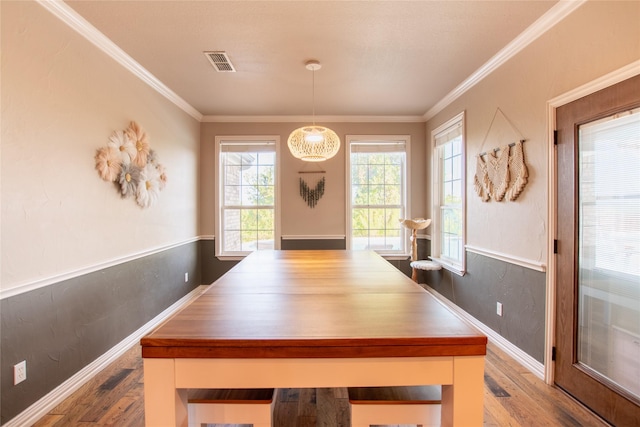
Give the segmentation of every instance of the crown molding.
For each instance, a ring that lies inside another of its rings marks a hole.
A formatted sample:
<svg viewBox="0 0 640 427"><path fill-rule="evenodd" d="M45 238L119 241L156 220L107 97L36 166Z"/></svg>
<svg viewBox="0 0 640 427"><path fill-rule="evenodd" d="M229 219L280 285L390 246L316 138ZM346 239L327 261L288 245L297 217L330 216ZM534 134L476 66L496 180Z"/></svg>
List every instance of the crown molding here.
<svg viewBox="0 0 640 427"><path fill-rule="evenodd" d="M229 116L203 115L138 63L70 7L62 0L35 0L42 6L158 92L199 122L220 123L270 122L268 123L297 122L306 123L313 119L309 116ZM316 121L339 123L349 122L354 123L378 122L419 123L428 121L535 40L586 2L588 0L561 0L487 62L437 103L422 116L316 116Z"/></svg>
<svg viewBox="0 0 640 427"><path fill-rule="evenodd" d="M313 122L320 123L358 123L381 122L390 123L394 122L401 123L425 123L424 116L314 116L225 116L207 115L202 118L201 122L218 123L238 123L247 122L256 123L260 122L267 123L309 123Z"/></svg>
<svg viewBox="0 0 640 427"><path fill-rule="evenodd" d="M558 107L574 101L578 99L591 94L597 91L616 84L640 74L640 60L637 60L629 64L603 76L587 83L570 91L556 97L548 101L548 107Z"/></svg>
<svg viewBox="0 0 640 427"><path fill-rule="evenodd" d="M424 121L428 121L445 108L505 63L530 44L553 27L585 3L588 0L561 0L525 30L458 86L432 107L423 117Z"/></svg>
<svg viewBox="0 0 640 427"><path fill-rule="evenodd" d="M202 121L202 114L169 88L152 74L132 58L102 33L76 12L62 0L36 0L39 4L109 56L174 104L198 121Z"/></svg>

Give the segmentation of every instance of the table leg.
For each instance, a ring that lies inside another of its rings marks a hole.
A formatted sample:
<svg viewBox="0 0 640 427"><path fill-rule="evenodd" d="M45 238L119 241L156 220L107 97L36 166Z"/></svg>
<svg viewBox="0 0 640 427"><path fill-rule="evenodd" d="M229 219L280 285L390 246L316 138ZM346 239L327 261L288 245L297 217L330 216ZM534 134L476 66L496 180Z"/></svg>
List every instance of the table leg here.
<svg viewBox="0 0 640 427"><path fill-rule="evenodd" d="M442 385L442 409L441 420L442 426L463 426L467 427L483 425L484 406L483 402L484 396L484 356L466 356L464 357L454 357L453 376L453 385Z"/></svg>
<svg viewBox="0 0 640 427"><path fill-rule="evenodd" d="M145 425L148 427L188 427L187 390L183 389L176 389L175 382L175 365L173 359L164 359L144 358L144 392L145 414Z"/></svg>

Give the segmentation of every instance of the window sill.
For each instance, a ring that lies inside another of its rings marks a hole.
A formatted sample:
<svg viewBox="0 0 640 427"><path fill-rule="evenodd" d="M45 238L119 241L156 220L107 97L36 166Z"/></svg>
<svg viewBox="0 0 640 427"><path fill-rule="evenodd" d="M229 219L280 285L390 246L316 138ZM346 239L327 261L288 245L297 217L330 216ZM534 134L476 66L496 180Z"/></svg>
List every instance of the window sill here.
<svg viewBox="0 0 640 427"><path fill-rule="evenodd" d="M445 269L451 272L460 276L464 276L466 273L466 271L462 266L451 263L444 259L432 257L429 257L431 260L439 264Z"/></svg>
<svg viewBox="0 0 640 427"><path fill-rule="evenodd" d="M216 255L216 258L221 261L240 261L244 259L249 254L243 255Z"/></svg>
<svg viewBox="0 0 640 427"><path fill-rule="evenodd" d="M405 260L410 259L411 256L408 254L386 254L380 253L378 254L387 260L390 261Z"/></svg>

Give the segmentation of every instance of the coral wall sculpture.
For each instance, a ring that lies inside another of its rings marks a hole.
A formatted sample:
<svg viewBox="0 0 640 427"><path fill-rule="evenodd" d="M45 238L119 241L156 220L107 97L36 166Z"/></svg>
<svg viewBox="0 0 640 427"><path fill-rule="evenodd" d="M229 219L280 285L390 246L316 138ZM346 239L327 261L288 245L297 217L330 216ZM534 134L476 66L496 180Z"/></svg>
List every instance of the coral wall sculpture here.
<svg viewBox="0 0 640 427"><path fill-rule="evenodd" d="M140 207L147 208L153 205L159 196L159 192L165 188L167 181L167 176L164 166L159 163L155 151L150 148L149 139L144 129L135 122L131 122L127 129L114 131L110 137L106 147L102 147L97 150L95 157L95 167L102 179L114 183L122 198L133 198Z"/></svg>

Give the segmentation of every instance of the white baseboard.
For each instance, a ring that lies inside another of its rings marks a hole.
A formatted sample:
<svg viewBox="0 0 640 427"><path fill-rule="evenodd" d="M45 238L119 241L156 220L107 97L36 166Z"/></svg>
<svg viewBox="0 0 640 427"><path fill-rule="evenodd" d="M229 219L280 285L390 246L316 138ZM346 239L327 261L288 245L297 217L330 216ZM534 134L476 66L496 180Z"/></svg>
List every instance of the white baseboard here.
<svg viewBox="0 0 640 427"><path fill-rule="evenodd" d="M190 302L207 289L208 285L201 285L173 304L129 336L108 351L47 394L18 415L3 425L3 427L16 427L28 425L32 425L71 395L101 371L136 344L144 336L179 309Z"/></svg>
<svg viewBox="0 0 640 427"><path fill-rule="evenodd" d="M465 320L469 322L487 336L490 341L531 372L537 377L544 381L545 375L544 365L523 351L496 332L478 320L446 298L432 288L426 286L425 289L438 299L441 303L449 308Z"/></svg>

